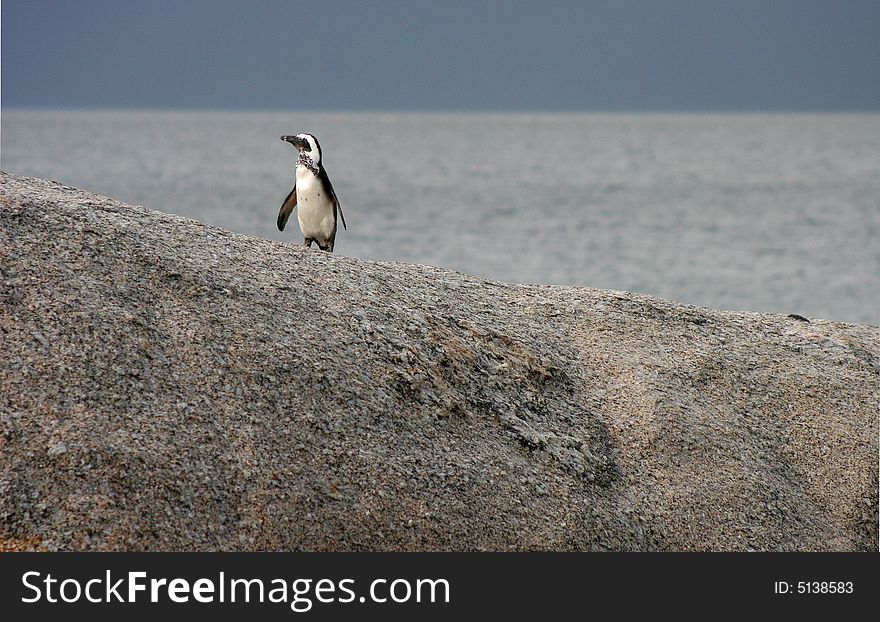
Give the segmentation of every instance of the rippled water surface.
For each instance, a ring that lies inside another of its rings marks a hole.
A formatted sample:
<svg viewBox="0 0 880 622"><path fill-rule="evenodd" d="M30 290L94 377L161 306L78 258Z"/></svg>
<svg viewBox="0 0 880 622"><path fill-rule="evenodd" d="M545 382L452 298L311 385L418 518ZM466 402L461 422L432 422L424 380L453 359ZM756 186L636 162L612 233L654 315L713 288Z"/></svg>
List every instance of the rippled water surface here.
<svg viewBox="0 0 880 622"><path fill-rule="evenodd" d="M880 309L880 114L764 115L312 113L302 112L2 111L2 169L15 173L50 178L130 202L183 215L249 235L300 243L297 227L280 234L275 227L277 212L293 181L293 150L278 136L310 130L320 138L328 171L344 207L349 229L337 236L336 252L351 256L433 264L497 280L581 285L640 292L716 308L792 313L838 320L878 324Z"/></svg>

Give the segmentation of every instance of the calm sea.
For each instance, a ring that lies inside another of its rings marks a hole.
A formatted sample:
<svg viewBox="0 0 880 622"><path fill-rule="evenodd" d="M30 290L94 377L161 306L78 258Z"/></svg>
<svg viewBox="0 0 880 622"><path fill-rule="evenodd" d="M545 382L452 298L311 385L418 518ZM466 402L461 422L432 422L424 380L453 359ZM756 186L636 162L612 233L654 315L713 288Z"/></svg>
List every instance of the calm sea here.
<svg viewBox="0 0 880 622"><path fill-rule="evenodd" d="M492 114L249 112L63 111L3 110L1 167L8 172L54 179L129 202L190 217L245 234L299 243L298 228L280 234L275 227L277 211L293 182L293 147L279 140L279 135L309 131L320 138L327 168L344 208L349 228L337 236L336 252L350 256L432 264L496 280L578 285L634 291L716 308L789 313L853 322L880 324L880 114Z"/></svg>

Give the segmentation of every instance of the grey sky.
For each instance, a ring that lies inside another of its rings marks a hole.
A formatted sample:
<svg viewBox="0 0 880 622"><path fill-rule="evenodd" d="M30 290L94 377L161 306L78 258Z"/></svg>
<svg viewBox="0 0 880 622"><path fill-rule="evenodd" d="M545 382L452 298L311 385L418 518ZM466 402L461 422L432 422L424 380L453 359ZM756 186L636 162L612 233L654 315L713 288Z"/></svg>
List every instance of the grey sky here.
<svg viewBox="0 0 880 622"><path fill-rule="evenodd" d="M647 0L434 2L419 0L392 2L244 0L155 0L132 2L116 0L2 0L2 102L4 106L67 107L153 107L299 109L622 110L880 110L880 0Z"/></svg>

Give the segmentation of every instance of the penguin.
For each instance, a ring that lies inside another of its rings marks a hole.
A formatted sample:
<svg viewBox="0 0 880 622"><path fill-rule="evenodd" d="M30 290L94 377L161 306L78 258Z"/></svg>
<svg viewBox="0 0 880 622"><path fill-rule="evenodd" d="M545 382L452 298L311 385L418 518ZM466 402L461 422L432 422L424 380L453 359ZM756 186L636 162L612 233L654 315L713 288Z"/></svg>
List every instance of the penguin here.
<svg viewBox="0 0 880 622"><path fill-rule="evenodd" d="M299 151L296 165L294 186L281 206L277 221L278 231L283 231L290 215L295 207L299 206L298 217L299 226L304 237L304 245L310 248L313 241L317 243L320 249L329 252L333 252L337 228L337 213L345 229L347 228L341 206L322 162L322 151L316 138L307 132L293 136L287 135L281 136L281 140L292 144Z"/></svg>

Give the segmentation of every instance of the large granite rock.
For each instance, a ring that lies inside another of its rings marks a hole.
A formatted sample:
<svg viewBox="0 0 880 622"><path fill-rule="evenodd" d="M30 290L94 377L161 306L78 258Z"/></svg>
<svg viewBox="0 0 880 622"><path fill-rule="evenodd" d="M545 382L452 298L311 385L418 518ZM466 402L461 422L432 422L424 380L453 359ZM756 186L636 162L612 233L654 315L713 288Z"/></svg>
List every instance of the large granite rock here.
<svg viewBox="0 0 880 622"><path fill-rule="evenodd" d="M873 550L877 547L879 337L876 327L773 315L714 311L624 292L489 282L439 268L361 260L240 235L45 181L2 174L0 212L0 548L57 550L525 550Z"/></svg>

